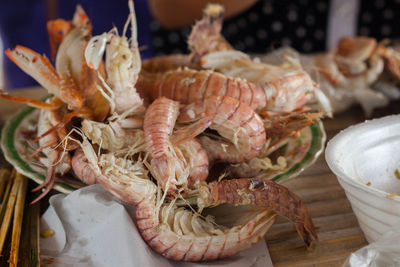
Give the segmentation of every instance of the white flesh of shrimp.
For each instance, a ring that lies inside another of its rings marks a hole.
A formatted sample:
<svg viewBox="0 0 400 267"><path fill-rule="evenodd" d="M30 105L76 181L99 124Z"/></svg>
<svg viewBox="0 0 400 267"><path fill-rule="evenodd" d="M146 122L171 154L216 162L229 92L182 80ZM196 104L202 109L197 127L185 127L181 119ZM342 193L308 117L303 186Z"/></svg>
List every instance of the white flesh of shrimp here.
<svg viewBox="0 0 400 267"><path fill-rule="evenodd" d="M124 28L123 36L119 36L115 28L108 33L104 33L98 36L95 36L90 40L85 52L85 58L88 66L97 70L105 51L106 55L105 63L107 74L107 83L113 92L109 101L115 102L112 105L116 113L119 114L131 109L130 114L143 114L144 110L143 101L137 92L135 86L137 80L141 69L141 60L137 41L136 20L134 9L132 1L129 1L130 14L127 23ZM131 25L131 37L129 41L125 35L126 29L130 21ZM137 107L134 109L130 108Z"/></svg>

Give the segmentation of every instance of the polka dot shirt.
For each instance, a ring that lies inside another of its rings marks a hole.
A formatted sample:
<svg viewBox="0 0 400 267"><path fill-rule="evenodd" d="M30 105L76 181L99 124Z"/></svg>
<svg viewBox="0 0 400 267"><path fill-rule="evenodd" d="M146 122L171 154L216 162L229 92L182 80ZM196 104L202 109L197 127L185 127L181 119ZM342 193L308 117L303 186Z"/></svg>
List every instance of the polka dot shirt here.
<svg viewBox="0 0 400 267"><path fill-rule="evenodd" d="M283 45L293 46L300 51L307 52L323 50L325 46L325 38L326 20L328 9L329 1L323 0L319 0L316 5L311 3L314 2L309 0L291 1L268 0L264 1L260 1L246 11L235 17L225 20L223 25L222 34L236 49L247 52L258 53L265 53ZM157 21L153 20L150 26L153 37L153 50L156 55L175 53L179 52L184 53L188 52L185 41L190 33L191 27L186 27L179 30L170 31L163 29Z"/></svg>
<svg viewBox="0 0 400 267"><path fill-rule="evenodd" d="M246 11L237 16L224 21L222 34L236 49L250 53L266 53L282 46L290 46L303 53L326 51L326 40L330 2L334 0L301 0L297 1L283 0L261 0ZM396 18L400 18L400 0L375 0L371 1L359 1L358 7L357 35L371 36L380 39L400 36L400 27L393 27ZM190 33L191 27L187 27L177 30L164 30L157 21L153 20L150 25L152 36L153 51L155 56L174 53L188 53L186 42L187 37Z"/></svg>
<svg viewBox="0 0 400 267"><path fill-rule="evenodd" d="M400 27L396 27L398 20L400 16L400 0L374 0L370 1L363 1L360 4L360 9L358 19L358 35L369 36L375 37L379 40L387 38L400 38Z"/></svg>

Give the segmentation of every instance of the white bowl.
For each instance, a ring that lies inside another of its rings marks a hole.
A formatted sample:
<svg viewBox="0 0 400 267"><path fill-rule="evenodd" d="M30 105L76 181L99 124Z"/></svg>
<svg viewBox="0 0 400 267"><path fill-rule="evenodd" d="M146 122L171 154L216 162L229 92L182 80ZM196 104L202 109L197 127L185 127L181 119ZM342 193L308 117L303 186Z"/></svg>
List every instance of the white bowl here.
<svg viewBox="0 0 400 267"><path fill-rule="evenodd" d="M337 177L339 182L343 188L368 242L373 242L392 227L395 223L399 223L400 217L400 179L396 177L395 172L397 168L400 172L400 115L392 115L380 119L376 119L352 126L342 131L331 140L328 143L325 153L325 157L329 167Z"/></svg>

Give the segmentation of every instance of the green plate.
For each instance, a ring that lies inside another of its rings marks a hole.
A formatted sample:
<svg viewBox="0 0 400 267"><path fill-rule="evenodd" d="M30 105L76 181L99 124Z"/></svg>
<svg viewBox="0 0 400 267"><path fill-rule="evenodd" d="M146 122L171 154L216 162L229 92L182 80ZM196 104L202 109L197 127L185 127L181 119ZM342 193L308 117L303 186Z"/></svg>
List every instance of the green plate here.
<svg viewBox="0 0 400 267"><path fill-rule="evenodd" d="M300 131L298 137L290 139L286 145L276 151L277 155L284 156L287 164L286 168L278 171L267 171L267 174L261 176L278 183L282 183L289 179L297 176L316 161L324 149L326 140L326 134L322 122L319 120L313 124L306 128Z"/></svg>
<svg viewBox="0 0 400 267"><path fill-rule="evenodd" d="M37 143L33 143L26 137L26 133L35 129L39 115L39 110L29 107L25 107L7 121L2 131L1 142L1 146L6 159L21 173L35 181L36 183L41 184L45 178L46 169L35 159L29 156L38 147ZM287 164L286 168L276 171L268 171L263 176L276 182L281 183L296 176L315 162L318 157L323 151L326 139L326 135L321 121L317 121L316 123L302 130L297 138L290 139L288 143L274 153L285 157ZM72 177L64 176L66 182L57 182L53 188L64 193L69 193L85 185Z"/></svg>
<svg viewBox="0 0 400 267"><path fill-rule="evenodd" d="M17 171L30 178L37 183L40 184L45 180L46 168L42 166L38 160L29 156L38 148L38 144L33 142L26 138L26 134L35 129L39 116L39 110L31 107L24 107L7 121L2 130L1 137L1 147L5 157L9 163L10 163L15 167ZM63 193L69 193L85 185L69 175L65 175L66 182L55 182L54 189Z"/></svg>

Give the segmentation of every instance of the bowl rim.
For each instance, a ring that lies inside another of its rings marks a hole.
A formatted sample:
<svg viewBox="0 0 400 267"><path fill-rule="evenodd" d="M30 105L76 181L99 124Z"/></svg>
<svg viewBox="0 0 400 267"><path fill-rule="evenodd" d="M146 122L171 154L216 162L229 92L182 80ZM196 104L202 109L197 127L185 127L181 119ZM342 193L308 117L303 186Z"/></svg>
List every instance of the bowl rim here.
<svg viewBox="0 0 400 267"><path fill-rule="evenodd" d="M360 132L360 133L364 132L365 128L372 125L377 126L381 125L382 126L389 125L390 122L394 121L400 123L400 115L390 115L383 117L369 120L353 125L352 125L341 131L328 141L327 146L325 150L325 159L329 167L338 179L348 184L353 187L357 188L370 193L378 197L383 198L400 203L400 196L372 187L371 187L359 182L357 182L339 168L335 158L336 147L347 141L347 137L352 134Z"/></svg>

